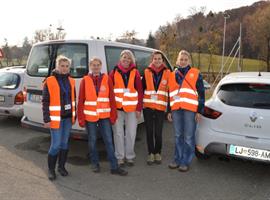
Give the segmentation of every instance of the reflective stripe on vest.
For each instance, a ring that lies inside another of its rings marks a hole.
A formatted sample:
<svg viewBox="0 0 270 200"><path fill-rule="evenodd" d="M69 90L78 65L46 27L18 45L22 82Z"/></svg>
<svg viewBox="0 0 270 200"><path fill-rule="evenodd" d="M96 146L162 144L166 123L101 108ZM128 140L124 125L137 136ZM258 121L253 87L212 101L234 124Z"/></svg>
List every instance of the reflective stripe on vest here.
<svg viewBox="0 0 270 200"><path fill-rule="evenodd" d="M153 74L149 69L145 69L145 76L146 84L146 88L144 92L143 104L145 108L149 108L158 110L163 111L165 111L168 103L168 81L170 73L170 71L168 70L164 70L163 73L159 86L158 90L156 92L155 89L153 79Z"/></svg>
<svg viewBox="0 0 270 200"><path fill-rule="evenodd" d="M198 95L196 87L196 83L198 79L199 74L199 70L195 68L191 68L187 73L182 83L181 88L180 87L176 81L175 76L175 71L170 73L169 84L169 90L170 102L171 110L185 109L193 112L197 112L198 104Z"/></svg>
<svg viewBox="0 0 270 200"><path fill-rule="evenodd" d="M114 89L116 104L117 108L119 109L124 108L122 109L126 112L134 112L136 109L138 102L138 93L134 86L136 74L137 69L132 69L130 72L128 84L127 88L125 88L124 82L121 74L116 70L114 74Z"/></svg>
<svg viewBox="0 0 270 200"><path fill-rule="evenodd" d="M102 78L102 79L99 91L97 96L95 87L92 78L88 75L84 77L85 85L85 96L84 109L83 111L85 116L85 120L91 122L95 122L101 119L109 118L111 110L110 105L109 94L108 75L104 74Z"/></svg>
<svg viewBox="0 0 270 200"><path fill-rule="evenodd" d="M56 76L51 76L46 79L46 82L50 96L50 103L49 107L50 115L50 128L56 129L60 128L61 114L61 105L60 92L60 88L57 79L54 77ZM69 77L69 81L71 90L71 101L72 107L71 105L72 113L72 122L74 125L75 121L75 92L74 94L75 88L75 80Z"/></svg>

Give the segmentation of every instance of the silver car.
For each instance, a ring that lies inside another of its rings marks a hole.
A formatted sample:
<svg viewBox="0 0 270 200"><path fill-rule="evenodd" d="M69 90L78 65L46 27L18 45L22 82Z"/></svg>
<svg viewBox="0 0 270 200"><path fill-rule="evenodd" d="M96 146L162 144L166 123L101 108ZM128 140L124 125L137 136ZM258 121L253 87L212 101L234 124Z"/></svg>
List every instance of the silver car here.
<svg viewBox="0 0 270 200"><path fill-rule="evenodd" d="M23 83L25 68L24 66L15 66L11 67L0 69L0 116L9 116L22 117L23 115L23 107L22 107L24 100L23 91L22 86L23 88Z"/></svg>
<svg viewBox="0 0 270 200"><path fill-rule="evenodd" d="M200 158L206 158L210 155L216 153L236 157L261 161L270 161L270 72L241 72L239 73L232 73L223 78L216 87L212 96L206 103L204 114L198 126L196 134L196 155Z"/></svg>

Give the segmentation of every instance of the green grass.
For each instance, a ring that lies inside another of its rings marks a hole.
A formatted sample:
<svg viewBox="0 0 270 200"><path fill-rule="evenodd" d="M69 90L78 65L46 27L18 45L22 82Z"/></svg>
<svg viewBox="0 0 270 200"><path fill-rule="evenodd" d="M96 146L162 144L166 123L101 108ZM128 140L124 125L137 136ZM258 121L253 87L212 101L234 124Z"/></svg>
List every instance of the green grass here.
<svg viewBox="0 0 270 200"><path fill-rule="evenodd" d="M242 71L266 71L266 62L260 60L250 59L245 58L243 59L242 60ZM200 70L203 72L207 72L210 60L210 55L208 54L201 54L201 59ZM220 71L222 56L217 55L213 55L212 62L214 72L218 72ZM238 71L237 67L238 61L238 59L235 59L232 64L230 69L229 72L234 72ZM193 66L198 66L198 53L192 53ZM225 66L224 65L225 69L224 72L226 72L233 58L231 57L230 56L227 62ZM226 60L228 57L224 57L224 62L225 64ZM211 68L210 71L211 73Z"/></svg>

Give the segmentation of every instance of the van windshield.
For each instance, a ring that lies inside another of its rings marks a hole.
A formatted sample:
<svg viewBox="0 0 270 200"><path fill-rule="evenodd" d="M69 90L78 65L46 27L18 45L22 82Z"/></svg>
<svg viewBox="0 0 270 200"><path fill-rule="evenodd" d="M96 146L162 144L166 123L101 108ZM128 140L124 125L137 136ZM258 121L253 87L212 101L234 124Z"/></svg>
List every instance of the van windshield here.
<svg viewBox="0 0 270 200"><path fill-rule="evenodd" d="M31 76L46 77L50 75L52 71L55 67L55 60L58 55L63 55L71 59L71 63L70 72L71 76L77 78L83 77L88 71L88 49L86 44L60 43L55 44L40 45L33 47L28 61L27 68L27 73Z"/></svg>

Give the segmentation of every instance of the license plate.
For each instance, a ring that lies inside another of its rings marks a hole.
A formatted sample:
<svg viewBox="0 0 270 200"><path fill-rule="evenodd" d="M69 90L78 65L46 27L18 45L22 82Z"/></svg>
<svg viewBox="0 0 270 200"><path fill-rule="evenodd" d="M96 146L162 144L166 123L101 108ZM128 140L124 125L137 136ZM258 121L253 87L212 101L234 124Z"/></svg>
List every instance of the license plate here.
<svg viewBox="0 0 270 200"><path fill-rule="evenodd" d="M28 94L28 100L32 102L39 103L41 103L42 97L41 95L32 94Z"/></svg>
<svg viewBox="0 0 270 200"><path fill-rule="evenodd" d="M230 145L229 150L229 154L238 156L243 157L251 158L260 160L269 161L270 161L270 151L258 149L251 148L240 146Z"/></svg>
<svg viewBox="0 0 270 200"><path fill-rule="evenodd" d="M0 102L5 102L5 96L0 95Z"/></svg>

